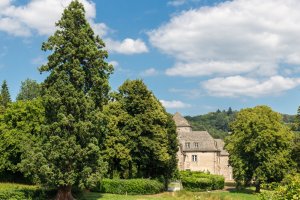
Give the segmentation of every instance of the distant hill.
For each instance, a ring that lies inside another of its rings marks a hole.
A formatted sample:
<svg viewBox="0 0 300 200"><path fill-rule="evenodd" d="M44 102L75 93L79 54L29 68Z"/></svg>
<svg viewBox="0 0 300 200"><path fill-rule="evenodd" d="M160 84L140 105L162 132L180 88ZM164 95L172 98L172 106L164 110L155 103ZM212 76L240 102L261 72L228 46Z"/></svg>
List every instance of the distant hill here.
<svg viewBox="0 0 300 200"><path fill-rule="evenodd" d="M218 109L216 112L211 112L203 115L191 116L187 116L185 117L191 125L194 131L201 131L205 130L209 132L214 138L218 138L223 139L227 136L230 131L230 129L229 125L234 119L238 111L233 111L230 107L228 110L224 110L222 111ZM293 124L295 120L295 115L282 114L283 120L283 122L290 126L293 130Z"/></svg>

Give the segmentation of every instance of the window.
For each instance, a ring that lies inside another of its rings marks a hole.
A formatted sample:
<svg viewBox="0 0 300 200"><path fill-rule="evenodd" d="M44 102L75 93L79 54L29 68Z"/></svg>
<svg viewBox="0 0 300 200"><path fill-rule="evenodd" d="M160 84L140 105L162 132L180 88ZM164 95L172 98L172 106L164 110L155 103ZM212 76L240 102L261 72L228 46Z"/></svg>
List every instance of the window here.
<svg viewBox="0 0 300 200"><path fill-rule="evenodd" d="M186 144L185 142L185 146L188 150L190 147L190 143L188 141Z"/></svg>
<svg viewBox="0 0 300 200"><path fill-rule="evenodd" d="M194 144L195 149L196 148L198 148L198 143L196 141Z"/></svg>
<svg viewBox="0 0 300 200"><path fill-rule="evenodd" d="M192 162L197 162L197 155L192 155Z"/></svg>

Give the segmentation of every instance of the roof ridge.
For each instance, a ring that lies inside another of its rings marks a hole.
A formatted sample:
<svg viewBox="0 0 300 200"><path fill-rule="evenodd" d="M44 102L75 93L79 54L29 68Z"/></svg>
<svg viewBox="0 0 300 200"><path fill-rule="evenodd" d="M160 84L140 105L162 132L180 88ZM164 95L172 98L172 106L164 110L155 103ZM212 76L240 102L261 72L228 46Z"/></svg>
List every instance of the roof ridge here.
<svg viewBox="0 0 300 200"><path fill-rule="evenodd" d="M185 118L178 112L176 112L173 117L173 121L174 120L177 127L191 127L191 126Z"/></svg>

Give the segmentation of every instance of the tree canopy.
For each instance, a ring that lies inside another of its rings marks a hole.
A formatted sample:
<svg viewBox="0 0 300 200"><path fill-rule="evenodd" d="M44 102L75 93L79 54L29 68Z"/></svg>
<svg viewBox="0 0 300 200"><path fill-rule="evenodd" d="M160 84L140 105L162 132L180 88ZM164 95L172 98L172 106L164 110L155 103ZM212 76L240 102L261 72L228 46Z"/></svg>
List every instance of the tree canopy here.
<svg viewBox="0 0 300 200"><path fill-rule="evenodd" d="M50 36L47 42L43 43L42 50L52 52L48 57L48 63L40 68L40 72L48 72L49 76L45 79L42 89L43 96L42 97L45 110L45 122L42 127L43 134L40 141L32 148L27 153L27 157L22 160L23 169L29 174L35 174L37 179L42 183L57 188L58 192L56 198L58 200L66 200L73 199L71 191L73 186L81 188L90 188L98 184L100 179L106 168L102 161L99 144L101 137L100 130L95 131L92 119L96 113L101 111L103 106L108 102L108 93L110 89L108 79L113 70L111 65L103 60L108 56L107 52L103 50L104 44L100 37L96 36L85 18L85 11L82 4L75 0L64 10L62 17L56 24L58 28L54 35Z"/></svg>
<svg viewBox="0 0 300 200"><path fill-rule="evenodd" d="M9 179L14 177L14 181L21 180L22 176L20 172L19 164L27 147L30 148L32 144L40 134L41 129L41 125L44 121L44 110L40 99L30 101L22 102L20 101L9 104L8 106L2 114L0 114L0 179L3 181L13 181Z"/></svg>
<svg viewBox="0 0 300 200"><path fill-rule="evenodd" d="M159 101L141 80L127 80L119 87L119 91L114 94L115 98L104 110L109 122L109 128L104 139L104 154L111 168L109 170L111 178L114 170L120 171L122 177L139 177L147 178L164 177L166 182L175 173L177 164L176 155L178 148L176 129L171 116L167 114L165 110Z"/></svg>
<svg viewBox="0 0 300 200"><path fill-rule="evenodd" d="M273 111L268 106L258 106L253 108L242 109L237 115L231 126L232 133L226 138L226 148L230 154L229 159L230 164L233 168L233 174L234 178L239 184L243 183L246 184L253 180L256 182L256 189L259 193L261 183L266 182L279 182L293 165L291 159L291 151L293 134L289 130L282 122L282 118L280 114Z"/></svg>
<svg viewBox="0 0 300 200"><path fill-rule="evenodd" d="M41 96L41 85L34 80L29 79L25 79L27 80L21 82L21 88L18 94L16 99L19 100L31 100L37 98Z"/></svg>

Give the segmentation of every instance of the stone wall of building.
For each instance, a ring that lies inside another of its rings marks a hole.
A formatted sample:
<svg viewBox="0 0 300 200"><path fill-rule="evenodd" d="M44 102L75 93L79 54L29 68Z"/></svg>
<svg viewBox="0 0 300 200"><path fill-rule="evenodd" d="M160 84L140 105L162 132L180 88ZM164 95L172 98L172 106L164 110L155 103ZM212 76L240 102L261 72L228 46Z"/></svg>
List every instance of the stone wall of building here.
<svg viewBox="0 0 300 200"><path fill-rule="evenodd" d="M233 167L229 166L229 156L222 156L218 157L220 158L220 172L219 174L224 176L225 177L225 181L228 181L233 180L232 173L232 168Z"/></svg>
<svg viewBox="0 0 300 200"><path fill-rule="evenodd" d="M216 174L217 172L217 164L218 160L217 157L217 152L185 152L186 155L185 160L185 164L184 166L185 170L198 171L208 171L213 174ZM197 161L193 161L193 156L197 156Z"/></svg>

